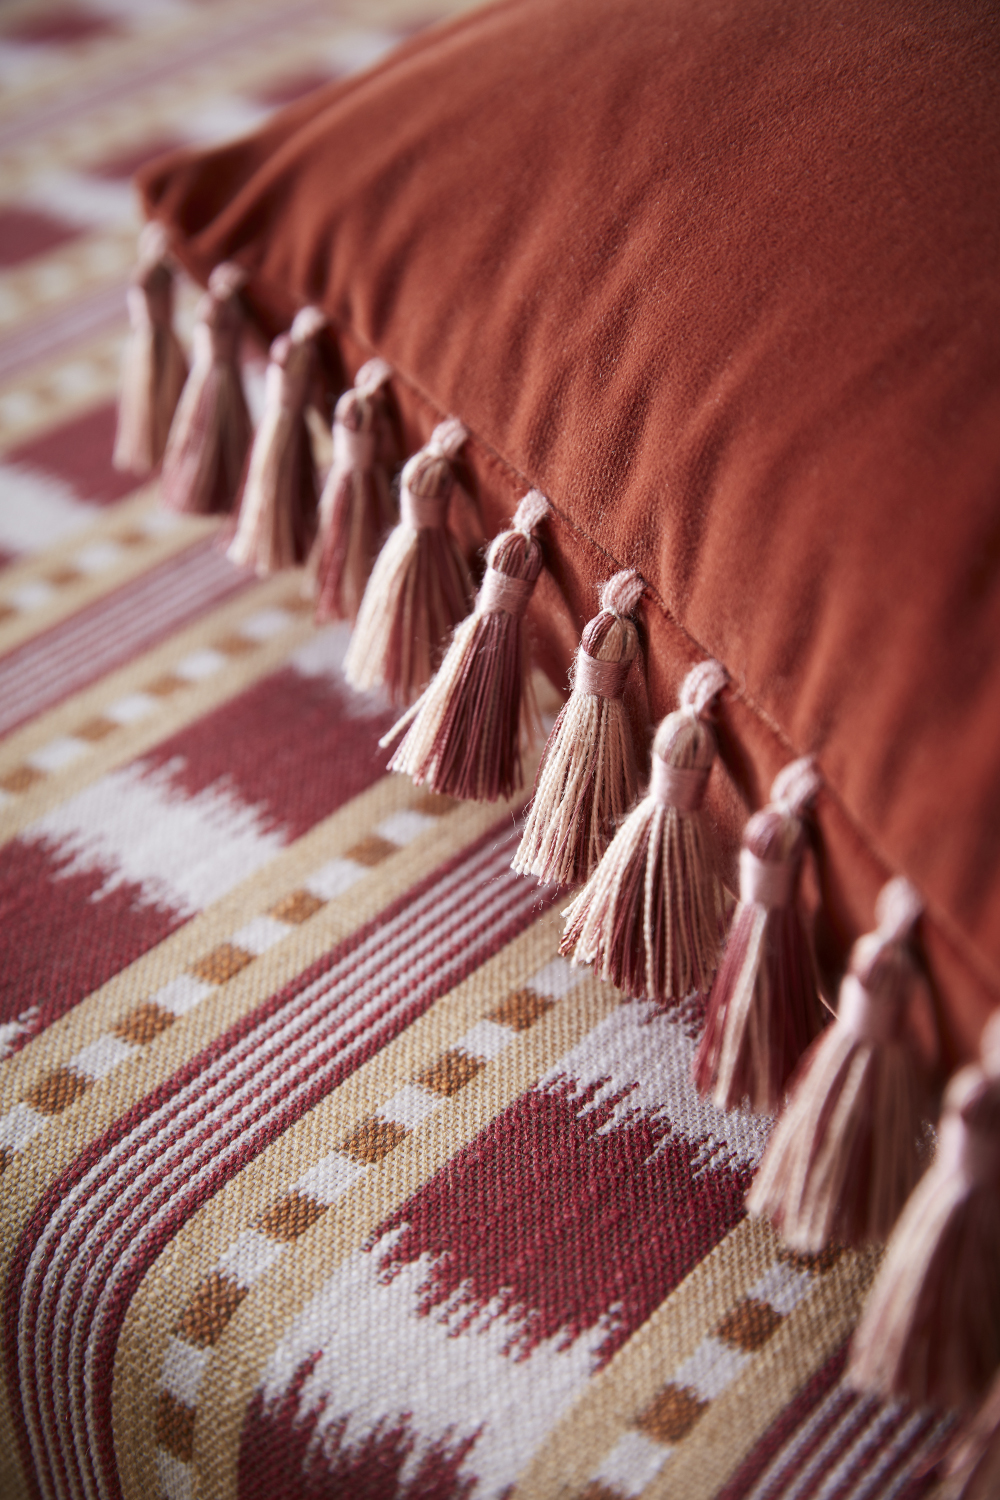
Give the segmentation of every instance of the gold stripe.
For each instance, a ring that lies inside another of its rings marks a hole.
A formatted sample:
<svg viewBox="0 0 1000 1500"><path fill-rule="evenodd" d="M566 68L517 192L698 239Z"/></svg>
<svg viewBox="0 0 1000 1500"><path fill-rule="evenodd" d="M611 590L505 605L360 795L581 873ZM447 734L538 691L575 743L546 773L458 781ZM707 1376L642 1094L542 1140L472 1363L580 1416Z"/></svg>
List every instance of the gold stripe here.
<svg viewBox="0 0 1000 1500"><path fill-rule="evenodd" d="M878 1250L844 1254L828 1273L817 1275L815 1286L783 1323L743 1373L723 1394L713 1401L688 1438L672 1454L658 1475L643 1492L643 1500L669 1500L681 1494L688 1500L711 1500L796 1394L843 1342L855 1325L879 1260Z"/></svg>
<svg viewBox="0 0 1000 1500"><path fill-rule="evenodd" d="M584 1490L593 1472L659 1391L670 1382L674 1372L777 1258L778 1242L769 1224L745 1218L697 1265L586 1388L566 1416L554 1428L515 1488L516 1500L548 1500L555 1494L575 1495Z"/></svg>

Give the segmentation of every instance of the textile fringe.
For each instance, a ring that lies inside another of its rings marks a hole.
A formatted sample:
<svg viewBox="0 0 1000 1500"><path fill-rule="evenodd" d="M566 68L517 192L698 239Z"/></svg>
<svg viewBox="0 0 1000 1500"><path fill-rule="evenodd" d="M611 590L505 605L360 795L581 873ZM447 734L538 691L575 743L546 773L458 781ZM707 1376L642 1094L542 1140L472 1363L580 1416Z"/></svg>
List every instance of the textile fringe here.
<svg viewBox="0 0 1000 1500"><path fill-rule="evenodd" d="M472 615L458 626L439 670L421 698L380 743L385 747L406 729L405 737L390 762L390 769L410 774L414 781L446 795L489 802L508 796L523 784L522 745L538 721L524 652L523 617L543 563L542 547L534 533L551 510L542 493L533 489L520 502L509 530L493 540L487 556L487 571Z"/></svg>
<svg viewBox="0 0 1000 1500"><path fill-rule="evenodd" d="M450 632L470 611L474 590L466 562L447 524L448 507L455 481L452 463L469 435L464 426L452 417L436 427L427 445L403 466L400 522L390 534L378 556L362 600L345 663L347 680L360 691L383 687L393 703L408 705L429 682Z"/></svg>
<svg viewBox="0 0 1000 1500"><path fill-rule="evenodd" d="M174 305L174 275L168 259L169 246L165 229L157 221L149 221L139 235L138 261L127 294L131 333L124 359L113 460L114 468L142 477L150 473L162 460L170 428L188 372L187 360L173 327Z"/></svg>
<svg viewBox="0 0 1000 1500"><path fill-rule="evenodd" d="M612 840L615 828L635 798L637 787L635 748L623 700L627 679L640 642L631 615L646 587L640 575L628 569L615 575L601 590L601 611L586 625L577 658L572 694L556 721L545 748L525 829L512 867L519 873L533 874L543 881L567 885L584 881L591 875Z"/></svg>
<svg viewBox="0 0 1000 1500"><path fill-rule="evenodd" d="M252 425L242 385L238 359L244 324L238 293L246 279L245 271L228 261L213 269L206 294L200 301L193 339L193 364L177 408L164 453L161 493L165 504L173 510L198 514L229 513L237 497L252 436Z"/></svg>
<svg viewBox="0 0 1000 1500"><path fill-rule="evenodd" d="M803 814L820 787L820 777L810 756L785 766L771 789L771 804L748 820L740 859L740 901L734 914L723 956L710 993L705 1031L694 1064L695 1082L723 1111L745 1104L759 1113L769 1113L778 1107L792 1072L825 1023L812 953L796 898L805 840Z"/></svg>
<svg viewBox="0 0 1000 1500"><path fill-rule="evenodd" d="M1000 1097L1000 1016L993 1016L983 1034L981 1063L961 1069L947 1087L934 1162L911 1196L894 1231L854 1339L849 1377L858 1388L890 1396L903 1396L915 1403L960 1407L982 1397L1000 1367Z"/></svg>
<svg viewBox="0 0 1000 1500"><path fill-rule="evenodd" d="M878 928L857 941L841 988L836 1021L818 1038L804 1059L746 1202L751 1213L771 1217L793 1249L815 1253L832 1241L853 1246L886 1239L921 1171L921 1136L926 1102L914 1049L907 1035L907 1013L918 986L926 983L907 944L922 910L919 896L906 879L898 876L882 888L876 908Z"/></svg>
<svg viewBox="0 0 1000 1500"><path fill-rule="evenodd" d="M315 580L317 621L355 620L379 548L398 519L390 483L390 467L394 457L395 443L386 407L385 389L393 370L383 359L373 358L357 371L354 388L343 393L335 407L333 430L333 462L319 502L319 530L309 566Z"/></svg>
<svg viewBox="0 0 1000 1500"><path fill-rule="evenodd" d="M700 810L717 749L716 736L707 718L728 678L717 662L705 662L688 674L680 692L682 707L662 720L654 739L651 783L647 794L625 820L583 890L567 909L560 951L577 963L592 963L599 977L608 979L633 996L670 1004L707 985L717 963L724 905L716 855Z"/></svg>

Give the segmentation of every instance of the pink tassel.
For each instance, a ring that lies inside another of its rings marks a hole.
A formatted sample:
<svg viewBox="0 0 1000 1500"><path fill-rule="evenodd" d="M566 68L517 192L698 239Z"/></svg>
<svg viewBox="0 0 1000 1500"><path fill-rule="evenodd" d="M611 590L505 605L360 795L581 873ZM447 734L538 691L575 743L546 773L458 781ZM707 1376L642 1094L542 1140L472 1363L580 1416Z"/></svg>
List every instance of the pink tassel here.
<svg viewBox="0 0 1000 1500"><path fill-rule="evenodd" d="M876 907L879 928L856 942L847 974L842 982L837 1017L807 1052L746 1202L751 1213L772 1218L791 1247L806 1253L817 1252L829 1242L857 1245L886 1239L920 1173L925 1098L916 1051L907 1035L908 1008L924 980L905 944L921 914L921 901L908 881L896 877L883 888Z"/></svg>
<svg viewBox="0 0 1000 1500"><path fill-rule="evenodd" d="M360 609L344 665L348 682L361 691L383 686L394 703L408 704L429 682L450 632L469 612L475 590L462 553L447 524L447 512L455 480L451 464L469 435L463 425L453 417L437 426L425 447L405 464L402 476L400 523L389 535L375 563Z"/></svg>
<svg viewBox="0 0 1000 1500"><path fill-rule="evenodd" d="M694 1063L694 1078L701 1092L712 1095L718 1108L728 1110L747 1102L754 1111L770 1114L778 1107L791 1074L824 1023L811 950L795 898L805 839L801 815L820 787L820 777L810 756L786 765L772 787L771 805L751 817L745 830L740 863L740 901L735 912L722 961L711 990L705 1032Z"/></svg>
<svg viewBox="0 0 1000 1500"><path fill-rule="evenodd" d="M173 327L174 299L174 275L167 260L168 242L164 226L153 220L145 225L139 237L138 263L128 291L128 307L132 333L125 355L113 463L116 469L142 476L149 474L162 459L171 425L188 372L186 359Z"/></svg>
<svg viewBox="0 0 1000 1500"><path fill-rule="evenodd" d="M511 868L550 883L571 884L588 879L610 843L616 826L636 796L637 774L633 738L623 701L627 679L639 645L635 624L628 617L638 603L645 585L638 573L628 570L618 573L601 589L601 611L586 625L577 658L572 694L556 721L544 751L525 828Z"/></svg>
<svg viewBox="0 0 1000 1500"><path fill-rule="evenodd" d="M707 660L691 670L680 694L682 708L663 719L654 738L651 782L647 794L621 825L600 864L569 908L560 951L577 963L593 963L595 972L632 996L669 1004L707 986L717 962L722 928L723 894L714 853L700 809L717 749L714 729L704 720L728 679L719 663Z"/></svg>
<svg viewBox="0 0 1000 1500"><path fill-rule="evenodd" d="M238 294L247 277L239 267L229 261L215 268L209 279L208 290L199 305L194 337L193 366L181 395L164 453L161 493L165 504L173 510L198 514L228 513L236 500L253 430L242 386L238 358L244 323Z"/></svg>
<svg viewBox="0 0 1000 1500"><path fill-rule="evenodd" d="M265 576L304 561L315 534L319 484L305 412L315 368L315 338L326 325L326 317L318 308L308 307L297 313L290 331L273 341L266 378L264 410L251 452L236 531L227 553L233 563L254 567L258 575Z"/></svg>
<svg viewBox="0 0 1000 1500"><path fill-rule="evenodd" d="M458 625L441 667L420 700L380 743L389 745L404 728L407 734L390 762L390 769L406 773L438 793L484 802L508 796L523 783L521 749L526 727L537 718L524 656L522 620L543 562L541 546L533 532L550 512L549 502L535 489L522 499L509 530L496 538L489 548L485 578L473 614Z"/></svg>
<svg viewBox="0 0 1000 1500"><path fill-rule="evenodd" d="M894 1231L854 1339L849 1377L858 1389L956 1408L983 1397L1000 1364L1000 1017L994 1015L984 1031L981 1064L962 1069L947 1087L934 1162L911 1196Z"/></svg>
<svg viewBox="0 0 1000 1500"><path fill-rule="evenodd" d="M389 466L394 445L385 405L384 391L393 371L385 361L374 357L358 371L354 388L341 396L335 409L333 432L333 461L320 501L319 533L312 556L317 588L317 620L355 619L380 545L398 518L390 487Z"/></svg>

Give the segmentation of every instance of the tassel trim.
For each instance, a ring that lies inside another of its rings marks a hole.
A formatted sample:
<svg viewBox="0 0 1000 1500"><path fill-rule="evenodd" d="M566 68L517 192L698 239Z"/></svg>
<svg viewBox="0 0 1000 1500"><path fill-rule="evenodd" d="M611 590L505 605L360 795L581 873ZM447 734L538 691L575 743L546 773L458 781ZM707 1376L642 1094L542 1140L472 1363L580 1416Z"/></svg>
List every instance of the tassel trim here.
<svg viewBox="0 0 1000 1500"><path fill-rule="evenodd" d="M907 944L922 910L919 897L907 880L897 876L882 889L876 908L878 928L855 943L849 971L841 986L837 1017L807 1052L746 1202L750 1213L771 1218L793 1249L814 1254L832 1241L855 1246L886 1239L921 1171L921 1141L926 1098L914 1049L906 1034L907 1009L923 979Z"/></svg>
<svg viewBox="0 0 1000 1500"><path fill-rule="evenodd" d="M811 757L805 757L784 768L772 786L771 804L748 821L740 857L740 896L721 963L709 996L705 1031L693 1067L696 1084L723 1111L743 1105L766 1115L778 1106L797 1063L823 1027L824 1019L810 946L795 899L805 842L803 818L822 782Z"/></svg>
<svg viewBox="0 0 1000 1500"><path fill-rule="evenodd" d="M208 290L200 302L193 339L193 359L190 374L182 392L164 453L161 491L164 504L176 511L198 514L228 513L236 500L252 436L252 427L239 368L239 352L245 323L238 292L247 279L244 270L229 261L215 268L209 277Z"/></svg>
<svg viewBox="0 0 1000 1500"><path fill-rule="evenodd" d="M631 615L646 587L640 575L628 569L615 575L601 590L601 610L586 626L577 658L571 697L558 716L543 753L527 821L512 868L546 882L568 885L586 880L597 866L637 791L636 753L623 699L627 679L640 644Z"/></svg>
<svg viewBox="0 0 1000 1500"><path fill-rule="evenodd" d="M399 523L388 537L376 561L364 595L344 664L349 683L360 691L383 687L394 704L409 704L431 679L451 630L469 613L475 591L464 557L447 524L448 507L455 481L452 465L469 433L456 418L448 418L436 427L427 445L403 467Z"/></svg>
<svg viewBox="0 0 1000 1500"><path fill-rule="evenodd" d="M560 952L577 964L592 963L597 974L633 996L672 1005L708 984L717 962L724 906L716 855L700 812L717 749L715 733L706 719L728 679L724 669L715 661L699 664L685 679L681 693L682 708L662 720L654 740L650 786L645 797L627 817L586 886L568 908Z"/></svg>
<svg viewBox="0 0 1000 1500"><path fill-rule="evenodd" d="M303 562L315 535L318 483L305 410L315 370L315 340L326 325L325 315L316 307L307 307L297 314L288 334L281 335L272 343L266 379L264 412L252 446L235 535L226 554L235 564L253 567L260 577Z"/></svg>
<svg viewBox="0 0 1000 1500"><path fill-rule="evenodd" d="M494 539L487 555L487 568L473 614L458 626L439 670L422 697L380 742L385 747L406 731L403 741L389 763L392 770L402 772L439 793L479 801L492 801L509 796L523 784L522 748L538 721L525 659L522 621L543 563L542 548L534 533L550 512L549 502L535 489L520 502L509 531Z"/></svg>
<svg viewBox="0 0 1000 1500"><path fill-rule="evenodd" d="M138 262L126 296L132 332L124 359L113 460L114 468L142 477L150 473L163 459L169 431L188 373L187 361L173 327L174 305L174 275L168 260L168 239L163 226L154 220L145 225L139 236Z"/></svg>

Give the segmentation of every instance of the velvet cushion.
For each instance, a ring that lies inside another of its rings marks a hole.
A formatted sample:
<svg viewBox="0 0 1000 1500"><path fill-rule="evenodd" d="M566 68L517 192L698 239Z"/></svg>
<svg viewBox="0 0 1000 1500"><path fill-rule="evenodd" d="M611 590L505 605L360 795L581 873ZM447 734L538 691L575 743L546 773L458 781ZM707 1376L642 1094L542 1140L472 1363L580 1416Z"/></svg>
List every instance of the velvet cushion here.
<svg viewBox="0 0 1000 1500"><path fill-rule="evenodd" d="M265 335L278 331L306 301L328 311L349 369L375 350L391 362L412 443L443 413L457 413L472 431L469 457L487 532L495 531L528 484L540 486L556 507L547 542L552 571L577 627L595 611L595 582L630 564L647 578L648 682L653 715L671 708L683 669L705 653L721 659L733 677L721 724L727 779L715 773L714 807L730 837L791 755L815 752L827 784L819 805L820 954L831 967L872 919L874 893L888 873L907 873L928 900L925 942L938 981L945 1063L968 1056L1000 991L1000 301L996 269L1000 221L1000 13L986 0L802 0L508 0L426 33L363 77L318 91L241 144L161 159L143 177L147 208L169 226L181 261L202 281L221 258L237 257L251 272L246 301ZM553 586L537 623L548 663L564 666L574 644Z"/></svg>

